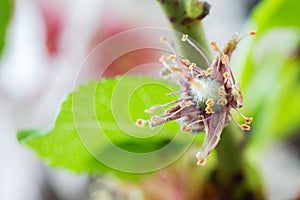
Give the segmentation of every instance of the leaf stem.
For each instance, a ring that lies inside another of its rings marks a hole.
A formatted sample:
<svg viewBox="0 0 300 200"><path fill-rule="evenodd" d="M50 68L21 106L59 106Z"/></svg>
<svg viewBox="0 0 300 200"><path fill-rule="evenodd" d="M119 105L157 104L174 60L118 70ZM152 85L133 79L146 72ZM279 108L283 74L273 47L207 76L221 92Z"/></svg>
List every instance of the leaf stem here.
<svg viewBox="0 0 300 200"><path fill-rule="evenodd" d="M223 131L221 140L217 147L218 165L218 178L221 184L224 185L230 185L235 176L237 176L243 174L244 163L243 154L243 149L241 148L240 141L237 137L237 133L244 134L239 131L238 131L231 126L227 126Z"/></svg>

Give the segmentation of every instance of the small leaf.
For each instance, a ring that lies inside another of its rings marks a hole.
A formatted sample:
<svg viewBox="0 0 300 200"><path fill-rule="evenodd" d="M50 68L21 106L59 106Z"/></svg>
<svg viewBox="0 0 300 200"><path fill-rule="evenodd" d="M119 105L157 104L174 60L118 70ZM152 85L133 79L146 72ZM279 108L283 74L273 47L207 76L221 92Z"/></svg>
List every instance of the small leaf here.
<svg viewBox="0 0 300 200"><path fill-rule="evenodd" d="M72 170L76 172L86 172L90 174L99 174L107 172L112 172L124 178L130 178L134 177L130 173L142 173L151 172L166 166L178 159L193 142L194 135L180 133L178 124L175 122L171 122L151 130L147 127L142 128L135 126L135 122L139 117L149 118L148 114L142 112L147 108L154 104L162 104L177 98L164 95L179 88L175 85L167 82L144 77L123 77L115 79L104 79L99 82L91 82L78 88L75 92L71 93L62 105L61 110L58 116L53 129L46 134L39 132L31 131L19 132L18 136L19 140L34 149L40 157L46 160L51 166L57 166Z"/></svg>

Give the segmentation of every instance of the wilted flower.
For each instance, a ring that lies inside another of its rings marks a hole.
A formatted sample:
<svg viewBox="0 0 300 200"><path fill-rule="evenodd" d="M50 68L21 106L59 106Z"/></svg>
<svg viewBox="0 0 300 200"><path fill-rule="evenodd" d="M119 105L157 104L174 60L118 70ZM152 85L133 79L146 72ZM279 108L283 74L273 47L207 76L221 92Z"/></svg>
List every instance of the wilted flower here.
<svg viewBox="0 0 300 200"><path fill-rule="evenodd" d="M202 148L197 154L198 165L204 165L206 162L206 158L210 152L214 149L220 140L220 136L227 122L231 119L244 131L249 131L252 118L245 117L239 110L243 105L243 99L239 84L236 81L229 65L230 58L238 43L243 37L239 38L236 33L227 44L223 51L218 46L214 40L210 43L213 49L217 54L211 63L203 52L189 39L187 35L183 35L182 41L187 42L197 50L207 63L205 69L200 67L186 59L182 58L174 51L172 46L168 43L166 38L162 37L161 41L170 47L173 52L170 56L161 56L160 61L164 66L160 76L168 80L172 80L181 85L181 90L166 95L181 94L181 98L175 101L162 105L156 105L149 108L144 112L151 113L158 108L168 107L163 114L154 116L149 120L138 119L136 123L139 126L143 126L148 123L150 128L177 119L181 126L181 131L197 133L205 130L206 134ZM244 119L244 123L240 124L237 121L231 114L232 109L236 110ZM255 35L255 32L251 32L247 35Z"/></svg>

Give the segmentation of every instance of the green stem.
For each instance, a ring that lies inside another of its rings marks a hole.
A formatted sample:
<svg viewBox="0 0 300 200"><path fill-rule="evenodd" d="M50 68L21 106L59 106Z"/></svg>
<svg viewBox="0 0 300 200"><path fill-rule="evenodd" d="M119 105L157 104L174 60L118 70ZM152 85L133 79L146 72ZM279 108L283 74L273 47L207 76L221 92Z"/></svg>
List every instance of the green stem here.
<svg viewBox="0 0 300 200"><path fill-rule="evenodd" d="M245 134L238 131L231 126L227 126L223 131L221 138L221 140L217 147L218 165L218 176L219 182L223 185L230 185L232 181L235 177L243 175L244 169L243 149L241 147L241 142L239 138L241 138L236 134Z"/></svg>
<svg viewBox="0 0 300 200"><path fill-rule="evenodd" d="M208 48L207 43L203 29L201 21L209 12L210 6L205 2L201 2L197 1L197 5L192 5L194 10L192 11L188 11L189 5L188 0L156 0L158 1L169 20L173 29L178 32L189 35L189 38L193 39L201 49L206 54L208 58L211 58ZM205 60L189 45L183 42L179 42L181 50L182 55L202 67L207 67ZM198 12L197 16L193 15ZM179 36L178 41L182 38Z"/></svg>
<svg viewBox="0 0 300 200"><path fill-rule="evenodd" d="M215 181L217 183L220 197L221 195L225 199L249 199L247 198L258 200L264 199L262 189L260 184L260 180L255 180L257 183L257 185L250 184L251 175L252 176L257 173L255 169L250 172L244 158L244 145L248 138L241 139L244 133L239 129L231 125L224 129L222 135L221 140L217 147L218 165L217 165Z"/></svg>

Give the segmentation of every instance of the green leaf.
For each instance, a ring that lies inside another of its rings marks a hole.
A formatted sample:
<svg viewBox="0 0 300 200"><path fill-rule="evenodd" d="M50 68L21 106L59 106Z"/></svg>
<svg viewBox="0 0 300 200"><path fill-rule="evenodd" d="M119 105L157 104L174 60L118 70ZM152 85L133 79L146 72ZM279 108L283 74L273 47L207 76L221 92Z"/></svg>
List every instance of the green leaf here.
<svg viewBox="0 0 300 200"><path fill-rule="evenodd" d="M163 167L167 166L177 160L193 142L195 135L188 134L179 132L179 125L175 122L170 122L152 130L147 127L140 128L135 125L135 121L139 118L148 119L150 116L143 111L154 104L162 104L176 99L176 96L166 96L165 94L179 89L176 85L164 81L143 77L125 77L127 76L114 79L104 79L99 82L91 82L80 87L74 92L69 95L62 106L53 129L46 134L42 132L28 131L27 132L21 131L18 135L19 140L32 148L42 158L48 162L51 166L58 166L78 172L86 172L90 174L99 174L107 172L112 172L124 178L132 178L133 175L127 173L145 173L154 171ZM162 108L157 113L163 112Z"/></svg>
<svg viewBox="0 0 300 200"><path fill-rule="evenodd" d="M0 58L4 47L6 35L7 28L11 17L12 15L12 7L13 1L11 0L1 0L0 3Z"/></svg>

